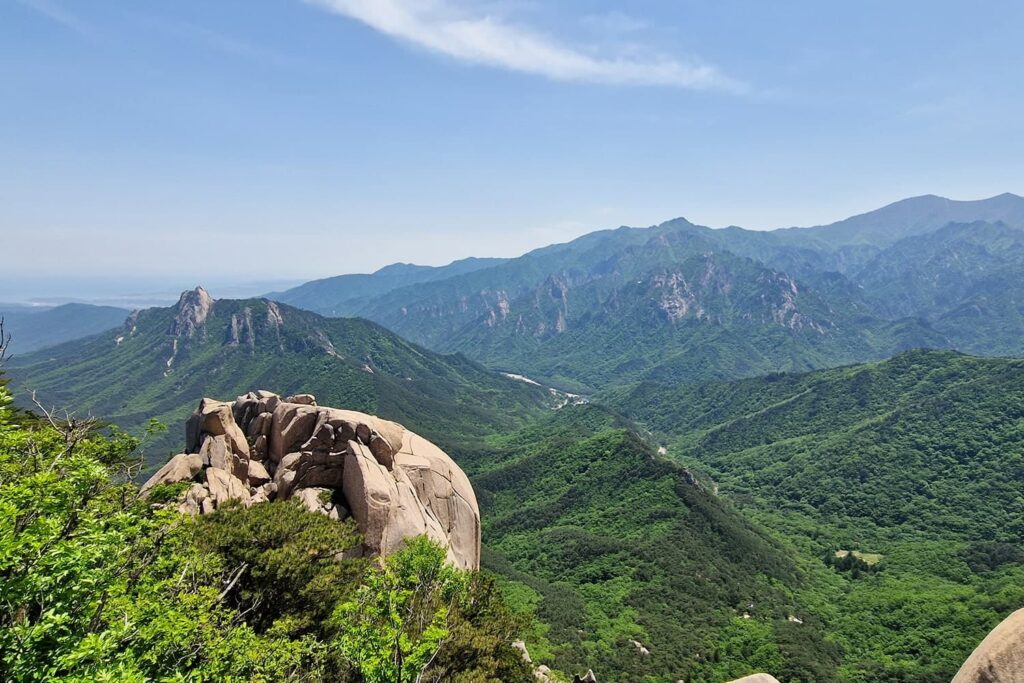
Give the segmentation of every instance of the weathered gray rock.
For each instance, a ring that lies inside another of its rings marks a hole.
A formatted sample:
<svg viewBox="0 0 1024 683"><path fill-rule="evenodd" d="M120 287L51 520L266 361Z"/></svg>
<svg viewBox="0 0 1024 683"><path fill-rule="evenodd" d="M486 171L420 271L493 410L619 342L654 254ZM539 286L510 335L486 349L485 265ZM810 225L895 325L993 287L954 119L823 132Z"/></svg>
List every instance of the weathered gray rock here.
<svg viewBox="0 0 1024 683"><path fill-rule="evenodd" d="M179 506L178 511L189 514L199 514L202 512L203 502L209 500L209 490L203 485L195 482L186 493L182 502Z"/></svg>
<svg viewBox="0 0 1024 683"><path fill-rule="evenodd" d="M268 459L269 453L269 447L267 437L263 435L259 435L255 440L251 450L250 459L262 462L263 461Z"/></svg>
<svg viewBox="0 0 1024 683"><path fill-rule="evenodd" d="M248 435L248 429L250 425L259 412L259 404L260 398L254 391L238 397L233 404L232 409L233 419L243 433Z"/></svg>
<svg viewBox="0 0 1024 683"><path fill-rule="evenodd" d="M774 677L768 674L758 673L732 681L731 683L779 683L779 681Z"/></svg>
<svg viewBox="0 0 1024 683"><path fill-rule="evenodd" d="M596 677L592 670L588 670L586 674L582 676L574 675L573 679L573 683L597 683Z"/></svg>
<svg viewBox="0 0 1024 683"><path fill-rule="evenodd" d="M650 656L650 652L641 642L636 640L630 639L629 642L636 650L638 655L646 657Z"/></svg>
<svg viewBox="0 0 1024 683"><path fill-rule="evenodd" d="M229 472L237 478L244 481L248 478L249 460L243 458L233 451L228 442L228 437L223 435L209 436L204 438L199 454L204 466L219 468Z"/></svg>
<svg viewBox="0 0 1024 683"><path fill-rule="evenodd" d="M415 487L419 499L435 515L448 539L448 544L455 556L465 558L475 558L473 567L478 566L481 544L479 507L472 487L467 476L439 447L407 429L403 436L401 448L394 456L395 467L406 474Z"/></svg>
<svg viewBox="0 0 1024 683"><path fill-rule="evenodd" d="M1024 683L1024 608L1010 615L993 630L971 654L954 678L952 683Z"/></svg>
<svg viewBox="0 0 1024 683"><path fill-rule="evenodd" d="M151 477L142 488L140 493L145 496L156 485L179 483L192 480L202 469L202 461L200 456L195 454L180 454L175 456Z"/></svg>
<svg viewBox="0 0 1024 683"><path fill-rule="evenodd" d="M202 328L213 306L214 300L201 286L193 290L184 292L179 299L176 316L168 328L168 335L172 337L189 339L196 335Z"/></svg>
<svg viewBox="0 0 1024 683"><path fill-rule="evenodd" d="M304 443L309 440L318 419L318 411L316 407L282 402L278 404L273 413L271 432L269 443L269 456L275 462L280 462L286 454L296 451Z"/></svg>
<svg viewBox="0 0 1024 683"><path fill-rule="evenodd" d="M390 472L374 458L368 447L352 440L345 460L343 486L344 496L364 538L364 543L371 554L388 555L400 549L406 539L424 535L443 545L449 545L449 560L457 566L463 566L468 558L460 558L452 551L445 533L436 517L421 503L409 478L400 470Z"/></svg>
<svg viewBox="0 0 1024 683"><path fill-rule="evenodd" d="M271 481L271 477L262 463L251 459L248 463L247 478L250 486L259 487Z"/></svg>
<svg viewBox="0 0 1024 683"><path fill-rule="evenodd" d="M272 426L273 418L273 414L269 412L259 413L248 425L247 430L248 436L255 437L262 435L265 436L269 435Z"/></svg>
<svg viewBox="0 0 1024 683"><path fill-rule="evenodd" d="M244 457L249 457L249 447L244 433L234 420L231 404L211 401L208 406L200 406L201 418L200 428L202 432L215 436L224 435L235 454Z"/></svg>
<svg viewBox="0 0 1024 683"><path fill-rule="evenodd" d="M343 481L344 453L335 454L318 451L305 451L286 454L278 465L273 479L277 487L277 499L289 499L294 489L317 487L341 488Z"/></svg>
<svg viewBox="0 0 1024 683"><path fill-rule="evenodd" d="M215 467L210 467L205 470L206 478L206 486L213 502L214 508L218 508L228 501L236 500L240 501L245 505L249 505L251 500L248 486L243 482L225 470Z"/></svg>
<svg viewBox="0 0 1024 683"><path fill-rule="evenodd" d="M349 516L348 510L334 503L334 491L329 488L304 488L295 490L292 497L300 502L312 512L323 514L335 520L342 520Z"/></svg>

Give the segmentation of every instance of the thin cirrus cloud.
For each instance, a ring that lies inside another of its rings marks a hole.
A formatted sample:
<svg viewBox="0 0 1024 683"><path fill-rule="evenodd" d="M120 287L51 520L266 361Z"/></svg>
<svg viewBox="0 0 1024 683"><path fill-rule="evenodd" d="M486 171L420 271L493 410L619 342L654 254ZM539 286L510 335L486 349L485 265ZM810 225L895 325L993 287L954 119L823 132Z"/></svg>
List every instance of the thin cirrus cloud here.
<svg viewBox="0 0 1024 683"><path fill-rule="evenodd" d="M462 61L546 77L555 80L617 85L635 85L742 91L743 86L709 65L687 62L668 57L628 58L593 56L532 30L486 14L474 16L467 12L461 12L447 0L304 0L330 12L357 20L386 35Z"/></svg>
<svg viewBox="0 0 1024 683"><path fill-rule="evenodd" d="M16 0L23 6L36 12L46 18L84 37L92 39L96 37L95 31L89 24L51 0Z"/></svg>

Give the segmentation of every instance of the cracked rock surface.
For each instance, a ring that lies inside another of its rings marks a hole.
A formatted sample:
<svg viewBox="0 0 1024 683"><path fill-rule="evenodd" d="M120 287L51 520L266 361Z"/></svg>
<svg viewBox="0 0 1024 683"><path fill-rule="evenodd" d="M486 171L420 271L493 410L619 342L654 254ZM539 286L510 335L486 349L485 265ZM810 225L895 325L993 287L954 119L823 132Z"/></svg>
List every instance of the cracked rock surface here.
<svg viewBox="0 0 1024 683"><path fill-rule="evenodd" d="M480 513L474 492L464 472L439 447L397 423L363 413L317 405L316 398L308 394L285 397L263 390L239 396L233 403L204 398L186 424L186 453L174 456L142 487L145 495L157 485L192 482L178 502L181 513L205 514L234 499L245 505L294 498L313 511L338 519L353 517L364 537L364 553L385 556L399 549L406 539L424 534L448 549L448 561L462 569L480 568Z"/></svg>

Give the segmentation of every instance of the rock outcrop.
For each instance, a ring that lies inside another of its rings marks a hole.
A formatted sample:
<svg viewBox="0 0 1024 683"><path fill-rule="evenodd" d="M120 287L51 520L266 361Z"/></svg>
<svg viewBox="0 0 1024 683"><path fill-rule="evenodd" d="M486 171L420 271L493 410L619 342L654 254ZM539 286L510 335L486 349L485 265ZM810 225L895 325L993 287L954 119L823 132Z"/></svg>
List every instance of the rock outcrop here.
<svg viewBox="0 0 1024 683"><path fill-rule="evenodd" d="M460 568L477 569L480 561L480 516L475 494L466 475L442 449L399 424L359 412L319 406L312 395L302 394L283 398L269 391L256 391L227 403L204 398L186 424L186 453L176 455L143 486L144 495L158 485L193 482L179 502L181 512L205 515L231 500L245 505L294 498L310 509L340 520L352 515L363 535L365 553L385 556L399 549L406 539L424 534L447 548L449 561Z"/></svg>
<svg viewBox="0 0 1024 683"><path fill-rule="evenodd" d="M177 313L168 330L169 335L176 338L191 338L199 331L206 320L213 305L214 301L207 291L200 286L194 290L183 292L177 306Z"/></svg>
<svg viewBox="0 0 1024 683"><path fill-rule="evenodd" d="M1024 608L1010 615L991 632L974 651L959 670L952 683L1024 683Z"/></svg>
<svg viewBox="0 0 1024 683"><path fill-rule="evenodd" d="M768 674L759 673L751 675L733 681L730 683L779 683L779 681L774 677Z"/></svg>

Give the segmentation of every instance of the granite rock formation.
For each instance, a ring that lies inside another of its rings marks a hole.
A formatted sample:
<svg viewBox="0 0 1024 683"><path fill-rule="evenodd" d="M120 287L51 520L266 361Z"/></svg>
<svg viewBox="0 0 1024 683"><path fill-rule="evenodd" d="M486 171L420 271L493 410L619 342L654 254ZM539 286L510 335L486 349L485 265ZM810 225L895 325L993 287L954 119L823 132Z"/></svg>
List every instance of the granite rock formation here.
<svg viewBox="0 0 1024 683"><path fill-rule="evenodd" d="M397 423L359 412L319 406L312 395L302 394L283 398L269 391L255 391L227 403L205 398L186 423L186 452L173 457L142 487L145 495L157 485L192 482L179 501L180 511L197 515L212 512L229 500L248 505L275 500L296 499L313 511L338 519L353 517L363 535L365 553L385 556L399 549L406 539L424 534L448 549L449 562L466 570L480 567L480 514L473 489L466 475L439 447Z"/></svg>
<svg viewBox="0 0 1024 683"><path fill-rule="evenodd" d="M1009 616L994 629L971 654L954 678L952 683L1024 683L1024 609L1020 609Z"/></svg>

